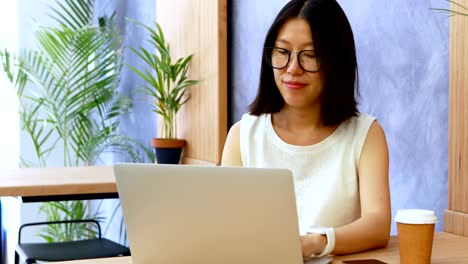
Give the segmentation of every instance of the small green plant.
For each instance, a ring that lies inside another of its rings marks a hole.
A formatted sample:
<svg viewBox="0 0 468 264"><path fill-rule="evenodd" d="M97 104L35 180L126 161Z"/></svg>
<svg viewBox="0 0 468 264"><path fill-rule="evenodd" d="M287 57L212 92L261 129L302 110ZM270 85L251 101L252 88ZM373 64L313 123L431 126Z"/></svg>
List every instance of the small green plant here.
<svg viewBox="0 0 468 264"><path fill-rule="evenodd" d="M155 22L155 29L134 20L130 20L142 26L150 32L150 36L149 43L156 49L156 53L148 50L140 46L139 49L132 48L130 49L150 67L151 71L147 70L142 71L130 65L126 65L146 81L143 92L153 100L153 111L161 116L163 121L160 138L175 139L176 137L177 125L176 116L181 107L189 100L188 88L199 83L199 80L192 80L188 79L189 64L193 58L193 54L186 57L179 58L176 62L173 62L170 53L170 49L169 45L165 39L163 31L160 25Z"/></svg>

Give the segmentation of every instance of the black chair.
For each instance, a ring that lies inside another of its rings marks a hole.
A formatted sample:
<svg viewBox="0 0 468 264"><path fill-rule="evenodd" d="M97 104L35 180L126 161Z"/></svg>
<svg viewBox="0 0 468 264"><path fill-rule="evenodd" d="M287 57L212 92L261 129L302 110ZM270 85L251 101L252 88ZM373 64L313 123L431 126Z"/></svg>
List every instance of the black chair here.
<svg viewBox="0 0 468 264"><path fill-rule="evenodd" d="M19 264L20 257L24 260L26 264L35 263L38 261L62 261L99 258L122 256L130 256L130 249L117 243L102 237L101 234L101 228L99 222L95 220L66 220L62 221L40 222L24 224L19 228L18 243L15 253L15 264ZM58 224L66 224L68 223L94 223L98 228L99 237L95 239L90 239L50 243L21 243L21 232L24 227L41 225Z"/></svg>

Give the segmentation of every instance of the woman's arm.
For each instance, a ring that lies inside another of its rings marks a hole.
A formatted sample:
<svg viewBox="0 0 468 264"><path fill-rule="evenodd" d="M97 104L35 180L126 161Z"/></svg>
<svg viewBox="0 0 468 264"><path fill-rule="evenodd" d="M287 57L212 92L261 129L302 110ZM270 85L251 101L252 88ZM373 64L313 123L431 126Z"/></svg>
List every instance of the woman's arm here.
<svg viewBox="0 0 468 264"><path fill-rule="evenodd" d="M337 228L335 232L336 242L333 254L345 254L378 248L386 246L389 239L391 220L391 213L390 196L388 175L389 167L389 159L388 148L384 132L381 126L375 121L371 126L361 153L358 168L359 185L361 208L361 218L352 223L342 227Z"/></svg>
<svg viewBox="0 0 468 264"><path fill-rule="evenodd" d="M381 126L375 121L369 129L367 137L362 150L358 166L359 183L359 187L361 207L361 217L354 222L344 226L335 229L335 247L332 254L338 255L358 252L386 246L389 238L391 219L390 193L388 179L389 160L388 153L388 148L384 132ZM304 256L309 256L314 253L320 253L324 248L327 241L323 236L312 234L301 237Z"/></svg>
<svg viewBox="0 0 468 264"><path fill-rule="evenodd" d="M221 163L221 166L242 166L242 164L240 149L240 121L232 126L227 136L226 142L224 146Z"/></svg>

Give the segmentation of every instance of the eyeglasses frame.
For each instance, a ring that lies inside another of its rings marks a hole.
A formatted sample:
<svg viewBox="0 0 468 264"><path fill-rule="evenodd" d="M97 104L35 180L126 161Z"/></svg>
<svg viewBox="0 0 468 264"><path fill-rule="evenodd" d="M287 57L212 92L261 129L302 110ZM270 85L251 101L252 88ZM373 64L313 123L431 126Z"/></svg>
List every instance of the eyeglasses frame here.
<svg viewBox="0 0 468 264"><path fill-rule="evenodd" d="M302 65L299 58L301 53L308 51L308 52L313 51L315 52L315 50L309 50L293 51L289 51L288 49L277 47L265 47L263 52L265 57L266 62L273 68L276 69L280 70L286 68L290 64L291 58L291 54L294 53L298 56L297 57L298 64L302 70L307 71L305 72L315 73L320 71L320 66L317 60L317 64L318 70L312 71L306 70ZM289 52L288 53L288 60L284 67L274 67L271 62L271 57L269 60L267 59L268 55L267 52L270 51L270 57L271 55L271 51L275 50L273 49L278 49Z"/></svg>

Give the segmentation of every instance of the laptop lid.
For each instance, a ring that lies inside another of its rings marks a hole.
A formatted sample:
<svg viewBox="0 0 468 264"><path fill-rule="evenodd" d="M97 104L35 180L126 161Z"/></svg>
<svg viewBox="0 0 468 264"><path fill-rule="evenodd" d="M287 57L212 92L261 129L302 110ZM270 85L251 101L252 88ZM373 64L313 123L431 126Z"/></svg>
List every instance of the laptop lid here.
<svg viewBox="0 0 468 264"><path fill-rule="evenodd" d="M269 264L303 264L292 176L290 170L274 169L180 165L134 164L119 164L114 166L115 175L132 255L133 264L185 264L189 263L210 264L238 264L242 263Z"/></svg>

